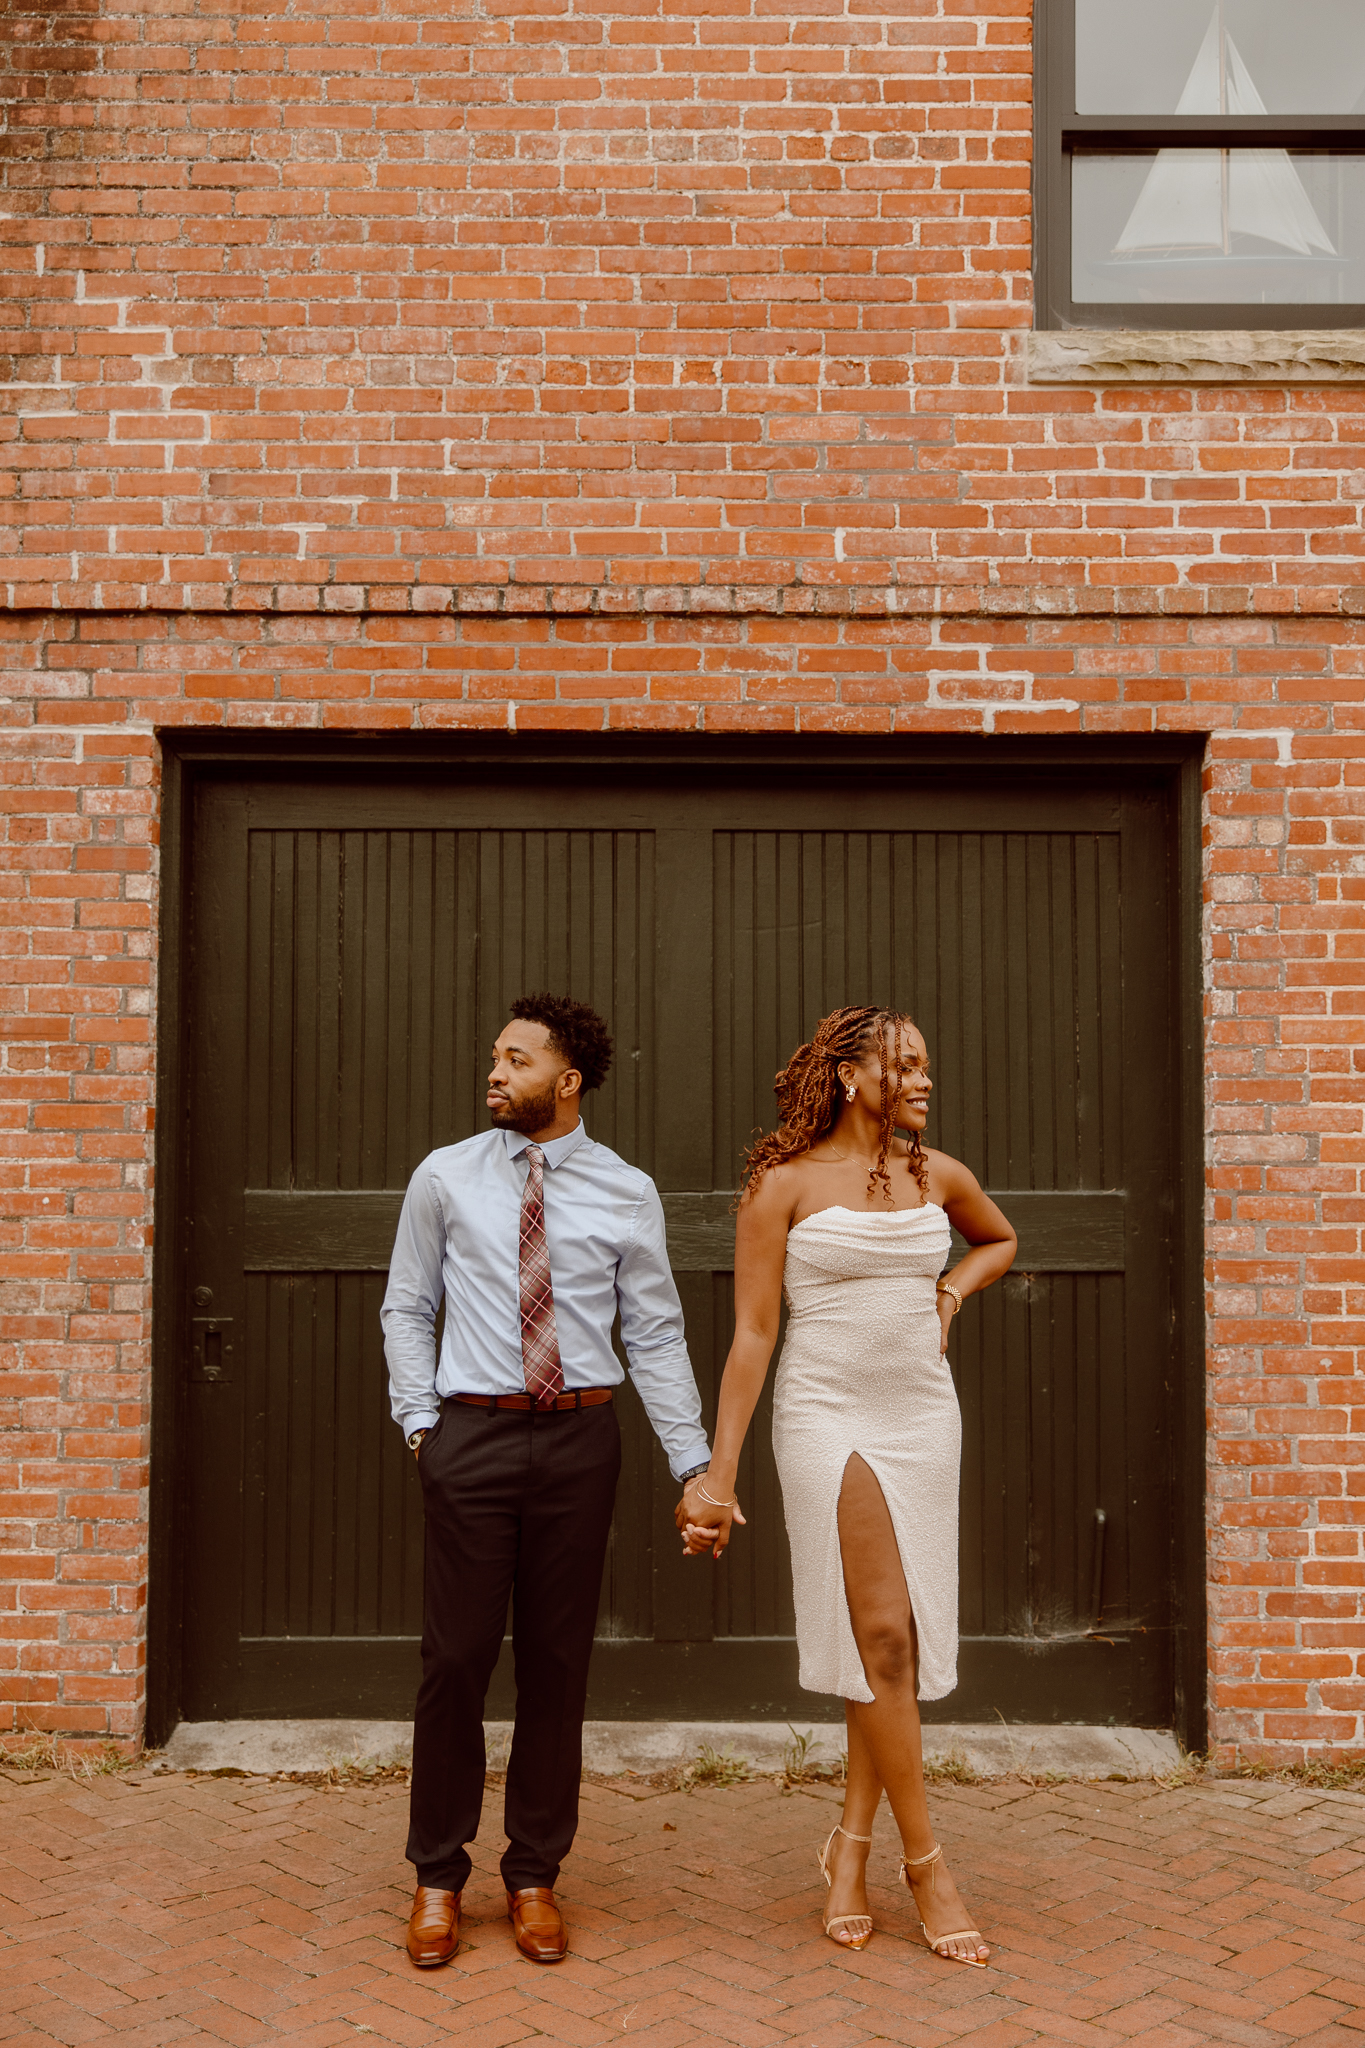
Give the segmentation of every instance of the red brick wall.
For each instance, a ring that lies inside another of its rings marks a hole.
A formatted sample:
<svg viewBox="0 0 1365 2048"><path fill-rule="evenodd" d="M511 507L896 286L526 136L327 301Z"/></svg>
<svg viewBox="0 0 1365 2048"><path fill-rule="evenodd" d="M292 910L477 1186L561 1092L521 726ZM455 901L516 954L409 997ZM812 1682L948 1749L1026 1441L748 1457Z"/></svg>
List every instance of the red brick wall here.
<svg viewBox="0 0 1365 2048"><path fill-rule="evenodd" d="M20 22L0 209L9 265L6 449L16 477L0 536L8 594L5 992L3 1301L6 1549L3 1689L18 1723L132 1734L142 1699L157 724L441 725L1208 732L1207 869L1211 1694L1218 1739L1274 1750L1362 1740L1359 1365L1362 961L1360 510L1365 387L1028 389L1016 345L1029 320L1029 10L909 0L893 14L797 7L352 7L237 18L216 7L109 5Z"/></svg>

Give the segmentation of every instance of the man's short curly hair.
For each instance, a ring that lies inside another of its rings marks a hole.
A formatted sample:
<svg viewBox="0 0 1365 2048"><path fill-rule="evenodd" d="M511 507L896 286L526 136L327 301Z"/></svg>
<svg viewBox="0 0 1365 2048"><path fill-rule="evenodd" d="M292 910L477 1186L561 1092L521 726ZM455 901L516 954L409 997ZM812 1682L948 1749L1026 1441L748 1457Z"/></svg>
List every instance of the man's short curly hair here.
<svg viewBox="0 0 1365 2048"><path fill-rule="evenodd" d="M612 1037L603 1019L590 1006L568 997L542 991L517 998L510 1006L511 1019L540 1023L547 1029L551 1048L581 1074L583 1095L599 1087L610 1072L614 1051Z"/></svg>

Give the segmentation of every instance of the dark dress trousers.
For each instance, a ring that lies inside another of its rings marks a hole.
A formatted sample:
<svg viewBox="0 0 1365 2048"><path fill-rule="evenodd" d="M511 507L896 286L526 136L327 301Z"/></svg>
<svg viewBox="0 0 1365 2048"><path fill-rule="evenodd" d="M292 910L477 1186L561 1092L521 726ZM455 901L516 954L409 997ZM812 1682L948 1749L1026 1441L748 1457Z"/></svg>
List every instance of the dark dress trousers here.
<svg viewBox="0 0 1365 2048"><path fill-rule="evenodd" d="M527 1179L526 1138L500 1129L431 1154L412 1177L398 1231L383 1312L393 1414L405 1434L427 1427L417 1460L426 1518L422 1679L416 1705L409 1856L423 1885L460 1891L471 1868L467 1845L478 1832L485 1776L483 1705L511 1610L517 1700L505 1800L504 1880L510 1890L552 1885L575 1834L589 1661L620 1458L620 1433L612 1401L565 1408L498 1408L492 1396L525 1396L518 1262L520 1208ZM657 1191L647 1176L589 1137L582 1125L543 1146L543 1218L565 1395L613 1387L624 1377L610 1339L617 1315L633 1382L677 1477L708 1458ZM438 1365L433 1330L442 1300L447 1310Z"/></svg>
<svg viewBox="0 0 1365 2048"><path fill-rule="evenodd" d="M511 1604L517 1702L514 1739L508 1767L504 1824L510 1841L500 1866L508 1890L553 1884L576 1831L587 1680L605 1552L621 1458L619 1428L612 1403L544 1412L478 1408L449 1400L418 1454L426 1519L424 1633L414 1739L412 1816L407 1851L420 1883L460 1891L472 1867L466 1845L477 1835L484 1788L483 1706Z"/></svg>

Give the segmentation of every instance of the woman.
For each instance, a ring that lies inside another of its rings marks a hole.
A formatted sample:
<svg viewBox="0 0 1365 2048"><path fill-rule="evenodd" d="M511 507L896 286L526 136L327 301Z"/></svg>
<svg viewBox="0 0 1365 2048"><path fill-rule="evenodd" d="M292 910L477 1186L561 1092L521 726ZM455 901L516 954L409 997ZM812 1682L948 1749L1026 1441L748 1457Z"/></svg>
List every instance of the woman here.
<svg viewBox="0 0 1365 2048"><path fill-rule="evenodd" d="M902 1871L930 1947L944 1958L984 1967L989 1951L970 1921L934 1839L926 1803L917 1697L942 1698L956 1685L959 1410L945 1355L950 1322L965 1298L1003 1276L1016 1255L1015 1233L965 1165L921 1144L931 1089L925 1041L907 1016L864 1006L832 1012L775 1081L782 1124L751 1149L737 1222L735 1335L723 1377L712 1461L701 1483L713 1518L707 1527L680 1518L686 1552L722 1554L740 1514L733 1491L741 1448L772 1357L784 1290L791 1311L775 1391L773 1438L791 1544L801 1685L845 1697L849 1772L842 1818L818 1859L830 1893L825 1932L842 1945L861 1950L873 1933L864 1880L873 1819L884 1788L903 1839ZM946 1279L938 1280L950 1248L950 1222L972 1248Z"/></svg>

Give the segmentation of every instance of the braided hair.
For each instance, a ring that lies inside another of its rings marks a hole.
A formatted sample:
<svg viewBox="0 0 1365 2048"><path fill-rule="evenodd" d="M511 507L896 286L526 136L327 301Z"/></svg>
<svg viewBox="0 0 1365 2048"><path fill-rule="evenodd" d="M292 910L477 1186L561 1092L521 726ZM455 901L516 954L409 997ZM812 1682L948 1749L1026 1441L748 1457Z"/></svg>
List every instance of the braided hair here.
<svg viewBox="0 0 1365 2048"><path fill-rule="evenodd" d="M807 1152L831 1131L838 1111L838 1063L863 1057L876 1042L880 1057L881 1111L878 1157L869 1177L868 1196L880 1189L887 1203L893 1202L887 1163L895 1132L898 1101L892 1099L888 1069L888 1047L898 1044L901 1031L914 1022L906 1013L878 1006L857 1006L838 1009L821 1020L811 1041L798 1047L774 1083L781 1119L778 1130L759 1138L749 1150L744 1171L745 1186L751 1189L766 1170ZM908 1161L917 1184L928 1200L928 1169L919 1132L912 1133Z"/></svg>

